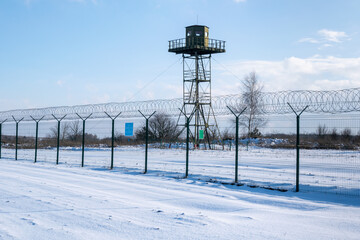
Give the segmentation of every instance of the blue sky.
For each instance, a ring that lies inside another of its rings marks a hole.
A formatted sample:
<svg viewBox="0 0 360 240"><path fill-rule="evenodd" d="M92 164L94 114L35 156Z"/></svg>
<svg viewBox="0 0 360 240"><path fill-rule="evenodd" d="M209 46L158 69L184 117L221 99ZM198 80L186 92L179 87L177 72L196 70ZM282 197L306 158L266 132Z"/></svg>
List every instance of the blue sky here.
<svg viewBox="0 0 360 240"><path fill-rule="evenodd" d="M251 71L256 71L267 92L291 89L310 89L321 90L360 87L360 1L342 0L272 0L154 0L144 1L94 0L1 0L0 5L0 111L13 109L123 101L133 101L166 98L182 97L182 65L179 57L168 52L168 40L184 37L185 27L196 23L210 26L210 38L227 40L227 53L214 55L212 87L213 95L240 93L240 79Z"/></svg>

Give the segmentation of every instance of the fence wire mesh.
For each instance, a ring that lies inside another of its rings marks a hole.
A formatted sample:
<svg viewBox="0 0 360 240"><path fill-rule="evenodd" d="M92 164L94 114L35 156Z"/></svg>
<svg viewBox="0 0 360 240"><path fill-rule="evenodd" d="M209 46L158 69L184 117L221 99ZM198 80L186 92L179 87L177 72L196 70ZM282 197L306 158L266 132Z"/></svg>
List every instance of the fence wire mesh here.
<svg viewBox="0 0 360 240"><path fill-rule="evenodd" d="M359 100L356 105L352 99L345 100L351 103L351 107L346 107L344 102L332 108L328 106L333 103L324 103L331 93L323 93L318 103L323 106L327 105L328 110L315 107L316 101L309 97L302 101L311 105L313 110L305 111L300 118L300 191L313 191L360 196L360 115L357 111ZM239 184L245 184L252 187L262 187L281 190L294 190L296 174L296 117L288 107L286 111L280 110L281 114L276 111L263 112L264 123L259 128L257 134L249 138L246 130L242 125L240 129L239 170ZM218 182L230 184L234 182L235 135L234 118L225 108L217 107L217 119L221 135L220 139L214 135L202 141L196 151L190 142L189 173L192 180L201 180L207 182ZM81 166L82 156L83 122L79 117L64 118L60 123L60 132L58 137L57 121L49 115L39 122L37 160L38 164L55 164L57 157L57 136L60 140L59 164L76 167ZM132 174L144 172L145 167L145 118L137 112L136 118L134 106L129 114L121 115L114 120L114 170ZM176 131L173 126L166 135L151 133L148 138L149 145L147 166L149 174L180 178L184 176L185 168L185 132L183 126ZM112 119L105 114L95 114L86 121L85 133L84 166L91 169L106 169L110 167L111 161L112 131ZM16 122L9 119L2 124L1 157L5 159L14 159L16 154L16 142L18 147L17 156L18 161L34 161L35 149L36 123L29 117L34 114L30 111L17 111L16 120L25 117L18 125L18 137L16 141ZM134 136L125 136L125 123L134 123ZM175 122L180 113L172 110L165 118ZM153 106L143 113L148 117L158 106ZM111 116L118 115L119 109L113 108ZM149 103L137 105L141 109L149 107ZM9 117L13 111L0 114ZM66 115L64 109L57 114ZM281 100L284 109L286 100ZM180 123L184 126L184 119L180 119ZM230 102L224 98L224 105ZM297 111L301 107L298 103Z"/></svg>

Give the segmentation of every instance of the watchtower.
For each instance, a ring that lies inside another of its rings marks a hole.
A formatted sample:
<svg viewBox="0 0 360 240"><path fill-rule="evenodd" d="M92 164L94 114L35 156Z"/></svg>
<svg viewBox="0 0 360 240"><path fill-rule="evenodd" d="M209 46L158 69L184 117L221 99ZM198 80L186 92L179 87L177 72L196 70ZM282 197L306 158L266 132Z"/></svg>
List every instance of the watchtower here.
<svg viewBox="0 0 360 240"><path fill-rule="evenodd" d="M182 110L188 114L193 113L194 119L190 122L193 127L192 136L196 147L203 138L203 134L204 132L209 142L210 140L210 131L213 137L220 133L211 103L211 55L217 53L221 53L225 52L225 41L212 39L209 38L209 27L202 25L194 25L186 27L185 38L173 40L169 41L169 51L178 54L182 54L183 58L183 105ZM210 126L211 118L214 124Z"/></svg>

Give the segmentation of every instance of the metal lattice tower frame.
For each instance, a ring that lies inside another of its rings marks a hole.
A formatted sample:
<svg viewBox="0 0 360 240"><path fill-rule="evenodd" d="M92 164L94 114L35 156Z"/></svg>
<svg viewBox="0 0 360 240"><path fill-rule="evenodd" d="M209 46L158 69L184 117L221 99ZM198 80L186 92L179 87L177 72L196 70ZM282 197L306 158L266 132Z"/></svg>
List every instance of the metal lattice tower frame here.
<svg viewBox="0 0 360 240"><path fill-rule="evenodd" d="M211 54L220 53L225 52L225 41L210 39L208 37L209 30L207 26L194 25L192 26L186 27L186 38L169 41L169 52L173 52L177 54L182 54L183 58L183 102L182 111L187 115L193 116L190 124L193 130L191 133L195 146L201 141L200 131L203 130L208 141L210 141L209 135L211 131L213 136L219 136L220 132L216 120L214 110L212 106L211 89ZM178 122L179 122L181 114L179 115ZM211 120L213 125L210 125Z"/></svg>
<svg viewBox="0 0 360 240"><path fill-rule="evenodd" d="M204 131L209 141L209 131L211 126L210 123L210 118L213 118L215 123L215 129L219 131L213 111L211 103L211 55L199 55L195 53L195 56L190 56L183 54L183 111L187 114L194 112L194 118L191 124L193 128L194 132L191 134L195 144L200 143L200 130L204 130ZM211 133L214 135L217 133L213 132Z"/></svg>

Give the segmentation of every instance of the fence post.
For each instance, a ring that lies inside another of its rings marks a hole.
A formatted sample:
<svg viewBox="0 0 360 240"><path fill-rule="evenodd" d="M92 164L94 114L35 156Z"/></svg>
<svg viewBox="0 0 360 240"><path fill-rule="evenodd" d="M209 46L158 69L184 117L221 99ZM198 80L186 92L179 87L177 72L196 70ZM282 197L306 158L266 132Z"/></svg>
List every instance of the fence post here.
<svg viewBox="0 0 360 240"><path fill-rule="evenodd" d="M18 145L18 122L16 122L16 136L15 151L15 160L17 160Z"/></svg>
<svg viewBox="0 0 360 240"><path fill-rule="evenodd" d="M114 119L110 119L112 120L112 131L111 146L111 164L110 169L113 169L113 165L114 151L114 142L115 138L114 140L115 136L114 137L115 133L115 121Z"/></svg>
<svg viewBox="0 0 360 240"><path fill-rule="evenodd" d="M0 123L0 160L2 157L2 124L6 121L8 120L6 119L1 122Z"/></svg>
<svg viewBox="0 0 360 240"><path fill-rule="evenodd" d="M35 145L35 152L34 163L38 162L37 161L37 157L38 141L38 125L40 121L44 118L44 116L42 117L38 120L37 120L31 116L30 117L35 121L36 125L36 130Z"/></svg>
<svg viewBox="0 0 360 240"><path fill-rule="evenodd" d="M85 139L85 120L83 120L83 127L82 142L82 163L81 165L83 168L84 164L84 155Z"/></svg>
<svg viewBox="0 0 360 240"><path fill-rule="evenodd" d="M239 116L245 111L247 107L244 108L241 112L237 114L228 106L227 107L232 113L235 117L236 121L236 128L235 145L236 145L235 148L235 182L236 184L238 181L238 154L239 136Z"/></svg>
<svg viewBox="0 0 360 240"><path fill-rule="evenodd" d="M145 167L144 174L148 173L147 172L147 168L148 152L148 121L156 112L155 110L151 115L147 117L139 110L138 110L143 117L145 118L146 122L145 144Z"/></svg>
<svg viewBox="0 0 360 240"><path fill-rule="evenodd" d="M12 116L12 117L16 123L16 138L15 143L16 141L15 146L15 160L17 160L18 146L18 127L19 123L25 118L19 119L21 120L16 120L14 116Z"/></svg>
<svg viewBox="0 0 360 240"><path fill-rule="evenodd" d="M59 154L60 138L60 122L67 116L65 115L61 118L57 118L56 116L52 114L52 115L57 122L58 122L57 127L58 132L57 135L57 155L56 162L57 166L59 162Z"/></svg>
<svg viewBox="0 0 360 240"><path fill-rule="evenodd" d="M299 180L300 162L300 141L300 117L303 112L310 106L308 105L298 114L294 109L289 103L287 103L296 116L296 125L297 123L296 130L296 135L297 133L296 140L296 192L299 192Z"/></svg>
<svg viewBox="0 0 360 240"><path fill-rule="evenodd" d="M2 147L2 123L0 123L0 160L2 158L1 153L2 155L2 149L1 151Z"/></svg>
<svg viewBox="0 0 360 240"><path fill-rule="evenodd" d="M190 129L189 131L190 125L190 118L188 117L186 117L186 125L187 129L186 140L186 167L185 178L189 177L188 176L189 160L189 135Z"/></svg>
<svg viewBox="0 0 360 240"><path fill-rule="evenodd" d="M189 149L190 127L190 122L192 117L195 112L193 109L193 112L189 115L191 116L187 116L181 109L179 109L180 111L184 116L186 120L186 129L187 127L186 134L186 163L185 178L189 177L188 176L189 162Z"/></svg>
<svg viewBox="0 0 360 240"><path fill-rule="evenodd" d="M84 156L85 140L85 123L88 118L92 115L92 113L86 117L85 118L81 117L78 113L75 114L81 119L83 123L83 127L82 142L82 160L81 167L84 167Z"/></svg>
<svg viewBox="0 0 360 240"><path fill-rule="evenodd" d="M112 130L111 147L111 162L110 169L113 169L114 152L114 136L115 138L114 134L115 124L115 119L120 116L121 112L117 115L115 117L111 117L106 111L105 113L112 121Z"/></svg>
<svg viewBox="0 0 360 240"><path fill-rule="evenodd" d="M37 159L37 155L38 141L38 126L39 122L36 121L36 130L35 145L35 150L34 163L36 163Z"/></svg>

